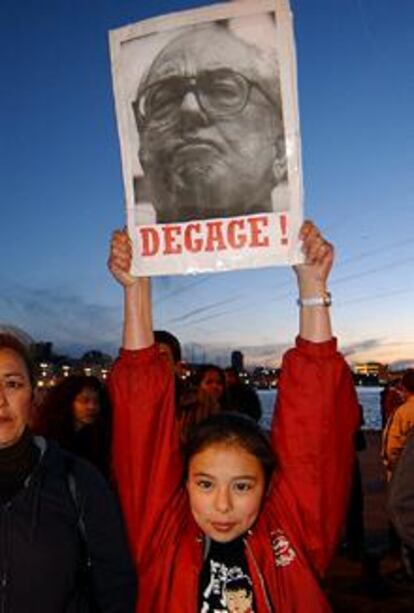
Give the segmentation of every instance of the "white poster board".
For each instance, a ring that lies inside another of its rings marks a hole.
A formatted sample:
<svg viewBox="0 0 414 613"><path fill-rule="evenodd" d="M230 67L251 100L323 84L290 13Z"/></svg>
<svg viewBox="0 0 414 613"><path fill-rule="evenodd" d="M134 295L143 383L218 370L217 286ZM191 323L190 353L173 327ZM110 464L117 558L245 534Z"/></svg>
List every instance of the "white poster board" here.
<svg viewBox="0 0 414 613"><path fill-rule="evenodd" d="M143 275L177 274L291 264L300 261L297 237L302 220L302 182L295 52L291 14L288 0L237 0L232 2L166 15L127 26L110 32L110 48L116 113L120 143L128 229L134 247L133 274Z"/></svg>

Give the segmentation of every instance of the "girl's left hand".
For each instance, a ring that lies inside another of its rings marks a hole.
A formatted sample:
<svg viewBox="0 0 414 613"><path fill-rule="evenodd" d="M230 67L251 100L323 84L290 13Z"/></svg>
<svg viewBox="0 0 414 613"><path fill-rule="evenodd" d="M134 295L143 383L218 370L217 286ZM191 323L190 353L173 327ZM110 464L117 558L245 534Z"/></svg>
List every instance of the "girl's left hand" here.
<svg viewBox="0 0 414 613"><path fill-rule="evenodd" d="M333 265L334 257L334 247L321 234L318 228L314 225L312 221L306 220L302 225L299 236L302 241L302 248L305 258L305 262L294 267L300 287L308 294L312 295L317 291L325 291L328 277Z"/></svg>

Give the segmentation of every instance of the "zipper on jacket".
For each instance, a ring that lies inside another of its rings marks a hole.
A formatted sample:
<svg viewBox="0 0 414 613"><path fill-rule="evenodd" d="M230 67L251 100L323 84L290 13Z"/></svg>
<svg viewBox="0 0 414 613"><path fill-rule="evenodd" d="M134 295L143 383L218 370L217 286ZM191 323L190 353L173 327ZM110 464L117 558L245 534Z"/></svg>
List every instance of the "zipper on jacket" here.
<svg viewBox="0 0 414 613"><path fill-rule="evenodd" d="M250 556L253 561L257 574L259 578L266 605L270 613L274 613L269 599L264 580L263 576L260 570L254 555L251 547L247 540L248 539L243 539L246 548Z"/></svg>

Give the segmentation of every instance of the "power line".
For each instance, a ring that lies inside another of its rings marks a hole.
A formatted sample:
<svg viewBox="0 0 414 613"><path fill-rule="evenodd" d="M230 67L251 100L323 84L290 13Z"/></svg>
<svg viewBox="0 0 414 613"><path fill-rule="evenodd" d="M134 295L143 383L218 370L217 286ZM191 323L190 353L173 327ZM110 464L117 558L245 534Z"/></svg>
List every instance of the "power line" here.
<svg viewBox="0 0 414 613"><path fill-rule="evenodd" d="M175 323L186 320L190 319L195 316L205 312L205 311L213 309L236 301L243 297L243 295L240 295L205 305L202 306L196 309L194 309L184 314L166 321L167 324L171 323Z"/></svg>
<svg viewBox="0 0 414 613"><path fill-rule="evenodd" d="M174 290L163 295L157 299L157 305L161 303L166 301L171 298L182 293L185 293L195 287L206 283L206 282L211 280L211 277L202 277L195 280L189 283L184 286L179 287Z"/></svg>
<svg viewBox="0 0 414 613"><path fill-rule="evenodd" d="M338 262L337 268L339 268L353 262L358 261L379 253L392 250L396 248L400 248L408 244L413 244L413 238L408 238L402 241L400 240L396 242L381 245L369 251L363 252L357 255L352 257L352 256Z"/></svg>
<svg viewBox="0 0 414 613"><path fill-rule="evenodd" d="M414 261L414 257L408 257L410 258L401 259L391 262L387 264L376 267L360 273L357 273L335 279L330 282L331 285L336 285L350 280L354 280L362 277L369 276L388 269L393 268L402 264L404 265L410 262Z"/></svg>
<svg viewBox="0 0 414 613"><path fill-rule="evenodd" d="M414 288L410 288L412 289L392 290L373 295L365 296L358 298L350 299L352 300L339 301L334 305L337 307L342 307L351 304L373 301L391 296L395 297L394 296L407 294L414 293Z"/></svg>

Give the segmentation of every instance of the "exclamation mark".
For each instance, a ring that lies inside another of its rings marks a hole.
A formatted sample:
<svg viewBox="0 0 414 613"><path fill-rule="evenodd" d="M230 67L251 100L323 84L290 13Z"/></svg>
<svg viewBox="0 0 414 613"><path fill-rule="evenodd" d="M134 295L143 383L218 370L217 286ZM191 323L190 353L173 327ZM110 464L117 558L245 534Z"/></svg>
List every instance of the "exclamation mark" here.
<svg viewBox="0 0 414 613"><path fill-rule="evenodd" d="M280 226L281 232L281 244L283 245L287 245L288 243L287 228L287 218L285 214L281 214L279 217Z"/></svg>

